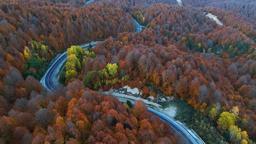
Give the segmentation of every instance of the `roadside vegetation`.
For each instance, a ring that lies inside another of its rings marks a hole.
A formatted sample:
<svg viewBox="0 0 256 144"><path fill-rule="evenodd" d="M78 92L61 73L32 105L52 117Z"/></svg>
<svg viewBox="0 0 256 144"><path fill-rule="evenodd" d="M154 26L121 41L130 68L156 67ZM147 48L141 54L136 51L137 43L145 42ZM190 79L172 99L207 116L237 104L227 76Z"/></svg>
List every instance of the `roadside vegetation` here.
<svg viewBox="0 0 256 144"><path fill-rule="evenodd" d="M177 113L175 117L175 119L176 119L182 122L190 128L194 130L207 144L216 144L214 143L223 144L233 143L236 144L253 144L253 141L250 140L248 135L246 131L242 130L239 126L243 123L243 120L238 116L239 112L239 111L238 107L234 107L230 112L222 110L219 106L214 106L207 110L203 112L196 110L189 105L185 102L177 99L167 104L169 105L173 105L178 108L177 109Z"/></svg>
<svg viewBox="0 0 256 144"><path fill-rule="evenodd" d="M187 126L192 129L203 139L205 143L210 144L217 144L215 143L222 144L228 144L228 143L227 139L225 139L217 128L213 121L207 117L204 113L201 112L196 110L190 106L185 102L181 100L175 100L171 102L170 101L170 105L175 105L173 106L177 107L177 112L175 118L176 119L182 122Z"/></svg>
<svg viewBox="0 0 256 144"><path fill-rule="evenodd" d="M103 69L96 71L91 71L87 72L87 73L84 78L84 83L85 87L87 87L91 88L95 90L98 90L99 88L103 88L103 89L107 87L114 86L115 84L119 84L128 80L129 78L129 76L125 74L125 72L121 70L120 70L119 66L115 63L108 63Z"/></svg>
<svg viewBox="0 0 256 144"><path fill-rule="evenodd" d="M43 75L46 70L47 70L48 66L49 63L52 57L53 53L49 48L49 47L41 42L34 41L30 41L28 46L25 46L23 53L24 59L25 59L24 74L23 72L24 77L31 76L35 77L36 79L40 79Z"/></svg>
<svg viewBox="0 0 256 144"><path fill-rule="evenodd" d="M82 68L82 64L86 62L89 58L93 58L95 57L95 53L90 49L84 49L81 47L77 45L72 45L71 47L67 49L67 60L64 66L62 71L61 72L60 81L63 83L67 83L72 80L78 77L79 72L81 72Z"/></svg>

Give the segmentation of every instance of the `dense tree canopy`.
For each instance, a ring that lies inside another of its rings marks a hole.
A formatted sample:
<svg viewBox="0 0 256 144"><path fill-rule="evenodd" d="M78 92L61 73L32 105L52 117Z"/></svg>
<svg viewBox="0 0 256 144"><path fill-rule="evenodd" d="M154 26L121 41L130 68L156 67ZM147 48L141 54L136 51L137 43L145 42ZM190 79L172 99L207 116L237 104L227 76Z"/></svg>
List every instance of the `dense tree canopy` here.
<svg viewBox="0 0 256 144"><path fill-rule="evenodd" d="M207 0L183 0L183 6L178 6L176 0L167 1L163 0L96 0L93 4L85 5L85 1L75 0L24 0L10 1L2 0L0 4L0 126L0 143L17 143L21 142L36 143L98 143L116 143L120 142L143 143L176 143L180 141L165 124L160 122L157 118L146 112L145 106L140 102L134 105L122 104L115 99L84 88L85 87L95 90L106 90L113 87L120 87L127 84L142 89L144 93L143 97L152 96L157 96L159 91L168 96L172 96L184 100L196 109L206 113L219 129L221 134L227 136L230 142L246 144L251 139L255 140L256 130L256 80L256 51L255 8L255 2L248 0L242 4L234 0L227 1ZM35 78L40 79L54 55L67 49L67 61L63 70L66 87L54 93L48 94ZM85 50L78 46L71 46L98 40L106 40L91 50ZM146 27L141 33L133 33L134 30L132 16ZM224 25L220 25L208 17L207 13L213 13Z"/></svg>
<svg viewBox="0 0 256 144"><path fill-rule="evenodd" d="M86 7L79 7L63 5L57 5L41 1L20 0L16 1L1 1L0 4L0 66L0 91L1 103L3 103L3 109L6 103L12 104L16 98L28 96L29 93L34 90L41 91L41 87L38 81L35 81L31 76L40 79L44 73L50 61L56 53L61 51L73 44L81 44L93 40L100 40L110 36L115 36L120 32L129 31L133 31L133 27L131 22L131 17L121 9L108 5L99 4ZM91 57L94 57L94 53L88 51L84 54ZM70 75L75 75L73 70ZM83 62L83 58L81 58L81 63ZM31 81L31 85L30 87L29 81ZM25 77L24 79L21 74Z"/></svg>
<svg viewBox="0 0 256 144"><path fill-rule="evenodd" d="M156 33L157 29L149 28L138 34L126 33L120 34L116 40L109 39L95 48L96 57L89 63L85 63L84 67L92 71L97 69L95 65L100 58L103 64L106 64L114 61L119 63L120 67L129 77L129 80L125 83L133 84L142 89L147 83L152 83L163 91L167 95L175 95L183 99L196 108L200 110L206 110L206 108L220 103L223 109L230 110L234 107L238 107L240 112L238 114L244 124L239 126L244 130L245 128L252 138L255 132L255 127L251 125L255 119L254 114L255 109L247 104L253 104L255 98L254 95L254 87L255 81L253 66L254 68L254 59L248 59L248 55L241 54L229 59L220 55L211 53L195 52L188 51L186 46L183 46L171 39L170 40L166 39L164 43L158 43L158 40L163 36ZM216 119L219 117L217 110L211 112L212 117ZM82 75L86 75L86 72L79 74Z"/></svg>
<svg viewBox="0 0 256 144"><path fill-rule="evenodd" d="M67 86L67 89L53 95L42 95L39 93L32 92L33 98L18 98L15 103L15 107L11 108L7 115L0 117L0 141L4 143L19 143L22 141L28 143L90 143L92 144L97 143L116 144L121 142L124 143L177 143L182 142L167 125L148 112L142 102L137 102L132 108L125 104L121 104L117 99L109 96L105 96L81 87L82 83L78 81L74 81Z"/></svg>

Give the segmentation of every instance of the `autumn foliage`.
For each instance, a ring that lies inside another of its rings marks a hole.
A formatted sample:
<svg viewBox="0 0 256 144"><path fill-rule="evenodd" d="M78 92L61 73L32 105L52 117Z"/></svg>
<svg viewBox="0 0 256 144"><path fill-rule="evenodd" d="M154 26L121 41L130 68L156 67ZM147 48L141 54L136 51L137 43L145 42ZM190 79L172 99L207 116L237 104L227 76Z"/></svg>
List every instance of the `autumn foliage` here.
<svg viewBox="0 0 256 144"><path fill-rule="evenodd" d="M233 1L223 3L215 0L183 0L185 7L177 6L174 0L169 1L109 0L104 1L98 0L89 5L85 5L84 1L74 0L15 0L11 2L3 0L0 4L0 143L89 143L177 143L182 142L167 125L151 114L147 112L145 107L140 101L132 107L119 103L117 99L99 93L89 89L104 90L114 87L120 87L127 84L142 89L145 97L150 96L156 96L157 92L151 89L147 85L153 86L168 96L172 96L184 100L196 109L206 113L209 117L224 134L228 133L232 143L246 143L251 139L255 140L256 130L256 80L256 49L255 10L247 4L239 6ZM40 79L50 61L57 53L65 51L69 47L65 73L65 78L67 86L54 93L47 93L35 78ZM84 52L80 46L71 46L104 39L92 50ZM132 16L145 25L145 29L139 33L135 33L132 21ZM205 16L208 12L216 15L223 23L223 27ZM255 8L253 1L250 6ZM160 4L153 3L164 2Z"/></svg>
<svg viewBox="0 0 256 144"><path fill-rule="evenodd" d="M244 27L246 22L236 25L231 24L230 20L226 19L228 26L220 27L200 13L192 10L160 4L147 8L144 14L146 22L148 21L149 27L142 32L137 34L131 33L124 33L119 35L117 39L109 38L105 42L98 45L95 49L96 57L91 61L85 64L84 69L91 70L111 62L118 62L130 79L128 83L144 89L144 84L151 83L162 90L168 96L173 95L186 100L189 104L202 111L215 104L221 104L223 110L229 110L234 106L238 106L240 110L239 116L243 122L242 128L247 130L250 136L254 137L256 131L255 122L255 107L253 106L255 102L255 90L254 53L255 43L251 36L256 34ZM218 53L218 49L213 50L218 47L222 54ZM80 75L86 75L86 70Z"/></svg>
<svg viewBox="0 0 256 144"><path fill-rule="evenodd" d="M109 5L101 5L103 4L92 5L85 7L73 7L65 5L53 5L49 3L21 2L17 3L5 2L0 2L0 17L2 18L0 24L0 49L1 57L8 63L16 67L20 70L23 70L25 61L22 54L25 47L33 40L40 42L48 46L54 52L63 50L73 44L81 44L93 40L101 40L109 36L115 36L117 33L127 31L133 31L133 26L131 22L131 17L122 10Z"/></svg>
<svg viewBox="0 0 256 144"><path fill-rule="evenodd" d="M64 50L72 44L81 44L93 40L100 40L110 36L115 36L117 33L125 31L133 31L133 27L131 22L131 17L122 10L123 9L113 7L111 8L107 5L100 4L87 6L88 7L79 7L64 5L55 5L51 3L35 1L18 0L16 1L1 1L0 4L0 66L0 87L1 103L8 103L12 105L16 98L24 97L28 97L30 93L35 87L38 92L42 89L38 81L34 80L31 76L40 79L54 55L59 52ZM31 86L29 83L30 80Z"/></svg>
<svg viewBox="0 0 256 144"><path fill-rule="evenodd" d="M97 93L87 89L83 89L82 83L79 81L74 81L68 85L66 89L62 90L55 94L43 95L35 92L31 94L31 98L18 98L8 114L1 117L0 120L0 141L4 143L41 143L104 143L108 144L127 143L177 143L182 142L166 124L161 122L158 118L149 113L142 102L137 102L132 108L125 104L121 104L117 99Z"/></svg>

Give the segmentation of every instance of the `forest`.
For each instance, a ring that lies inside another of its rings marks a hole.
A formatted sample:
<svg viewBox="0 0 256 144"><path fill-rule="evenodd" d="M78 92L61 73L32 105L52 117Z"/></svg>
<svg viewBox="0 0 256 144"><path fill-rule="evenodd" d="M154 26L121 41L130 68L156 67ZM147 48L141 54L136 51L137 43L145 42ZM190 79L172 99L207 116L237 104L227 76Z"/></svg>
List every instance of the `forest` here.
<svg viewBox="0 0 256 144"><path fill-rule="evenodd" d="M228 12L220 18L224 21L227 26L220 27L203 16L204 15L195 9L189 10L188 9L159 4L150 7L141 12L146 24L148 28L139 34L129 33L120 34L117 38L110 38L95 48L96 57L87 59L79 78L85 77L82 79L87 83L88 77L92 77L91 73L100 72L110 63L118 64L118 72L115 77L120 80L120 75L127 75L128 79L125 81L119 81L109 84L105 84L110 78L104 78L99 74L93 75L92 79L102 81L104 83L93 85L84 84L91 88L98 88L115 87L124 83L137 86L144 90L144 96L148 95L152 95L145 86L148 83L152 83L168 96L174 95L185 100L191 105L197 109L205 112L220 126L223 131L244 130L243 132L254 138L256 130L254 126L256 121L255 116L255 71L255 62L254 58L255 52L255 43L254 39L255 35L254 25L249 22L240 20L238 25L231 22L239 17ZM231 123L236 127L229 130L229 126L221 126L222 117L234 117ZM230 115L225 112L231 110L236 111L236 115ZM214 13L217 9L209 9Z"/></svg>
<svg viewBox="0 0 256 144"><path fill-rule="evenodd" d="M217 130L211 130L222 136L227 143L238 144L252 144L256 142L256 22L255 2L249 0L245 2L208 0L182 0L184 6L179 6L176 1L154 0L150 1L130 0L111 0L103 1L99 0L87 5L86 1L72 0L14 0L14 1L0 1L0 143L15 144L21 143L25 144L58 143L76 144L81 143L104 143L111 144L122 143L126 144L149 143L163 144L176 143L184 143L183 139L173 128L153 114L147 111L147 107L141 101L137 101L134 105L130 103L121 103L114 97L105 95L101 92L127 85L138 88L143 92L142 98L157 97L159 91L167 97L174 97L184 102L196 111L195 115L200 113L199 118L209 120ZM56 91L50 92L41 85L40 80L58 54L67 51L67 60L60 75L60 81L63 86ZM92 41L101 41L92 49L84 49L80 45ZM145 27L142 32L135 33L133 18ZM224 25L220 25L208 17L209 13L214 14ZM202 139L207 143L214 143L212 139ZM205 130L197 133L204 134Z"/></svg>
<svg viewBox="0 0 256 144"><path fill-rule="evenodd" d="M0 86L0 143L8 143L12 144L19 143L27 144L52 143L67 143L71 144L80 143L126 143L146 143L150 142L157 143L169 143L182 142L178 135L157 117L146 111L146 107L139 101L133 106L121 103L114 98L83 88L83 83L79 81L75 81L71 83L65 88L53 93L48 93L41 85L38 81L47 68L50 61L57 53L63 51L71 44L81 44L93 40L102 40L109 36L117 36L117 33L133 31L133 26L131 22L131 16L125 13L122 9L114 7L110 10L107 5L102 4L89 6L85 8L78 8L74 6L58 5L53 5L49 3L38 2L24 3L18 1L17 3L1 2L0 5L0 73L1 77Z"/></svg>
<svg viewBox="0 0 256 144"><path fill-rule="evenodd" d="M159 37L155 35L152 30L145 30L139 34L124 34L119 36L117 40L109 39L103 44L95 48L96 57L91 59L85 64L84 69L79 77L84 76L85 82L92 71L104 69L104 66L110 63L117 63L119 66L119 71L128 75L129 79L126 83L130 83L145 90L143 95L146 96L147 92L146 83L152 83L163 91L168 96L176 95L178 97L186 100L189 104L202 111L209 109L209 116L217 120L217 115L223 111L228 111L234 108L238 109L239 116L238 120L242 128L247 130L250 136L254 138L255 132L255 97L254 93L255 89L254 82L254 78L255 60L251 59L239 58L235 61L209 54L199 53L190 53L175 45L170 45L166 46L160 45L156 42ZM100 75L96 75L93 79L101 79ZM153 94L148 92L148 96ZM121 86L124 82L120 82ZM116 77L119 77L117 73Z"/></svg>
<svg viewBox="0 0 256 144"><path fill-rule="evenodd" d="M31 143L35 144L44 143L66 143L70 144L87 143L93 144L98 143L114 144L121 143L149 143L170 143L183 142L167 125L163 123L156 117L147 112L146 108L141 102L137 102L134 106L120 103L117 99L109 96L105 96L96 92L86 89L84 89L81 81L72 81L66 88L55 93L46 95L35 90L35 88L31 88L30 99L23 97L17 98L11 109L9 110L8 115L2 115L0 119L0 132L1 136L0 141L2 143L9 143L13 144L24 143Z"/></svg>
<svg viewBox="0 0 256 144"><path fill-rule="evenodd" d="M1 94L6 97L19 97L21 94L15 94L16 89L23 89L20 91L25 91L24 86L16 83L16 81L22 79L23 75L25 80L27 76L31 75L36 78L40 78L47 67L49 62L57 52L62 51L70 45L74 43L79 44L92 40L99 40L109 36L114 36L123 31L133 31L133 27L130 22L131 17L118 8L108 9L107 6L101 5L93 5L87 8L63 7L47 4L37 3L32 5L32 7L27 3L21 5L16 3L8 4L10 3L1 2L0 9L1 7L0 16L1 14L0 31L0 59L1 67L0 71L1 79L0 86L1 84ZM107 18L107 15L111 15L111 19ZM84 20L82 19L88 17L89 19ZM96 19L98 26L95 24Z"/></svg>

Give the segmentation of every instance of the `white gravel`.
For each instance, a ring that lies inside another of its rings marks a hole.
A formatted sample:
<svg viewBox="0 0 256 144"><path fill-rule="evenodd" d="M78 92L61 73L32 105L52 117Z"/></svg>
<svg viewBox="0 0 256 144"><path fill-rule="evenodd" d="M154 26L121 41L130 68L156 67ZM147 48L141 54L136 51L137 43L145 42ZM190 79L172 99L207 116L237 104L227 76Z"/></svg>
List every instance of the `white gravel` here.
<svg viewBox="0 0 256 144"><path fill-rule="evenodd" d="M217 25L222 26L223 26L223 23L219 20L217 16L212 14L213 13L209 13L205 16L216 22Z"/></svg>
<svg viewBox="0 0 256 144"><path fill-rule="evenodd" d="M139 90L138 88L132 88L128 86L127 86L122 87L128 91L126 92L133 94L134 95L138 95L142 94Z"/></svg>
<svg viewBox="0 0 256 144"><path fill-rule="evenodd" d="M170 106L162 110L161 111L167 115L173 118L176 116L177 109L178 108L174 106Z"/></svg>

